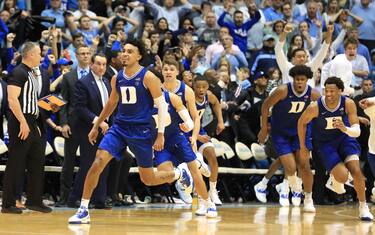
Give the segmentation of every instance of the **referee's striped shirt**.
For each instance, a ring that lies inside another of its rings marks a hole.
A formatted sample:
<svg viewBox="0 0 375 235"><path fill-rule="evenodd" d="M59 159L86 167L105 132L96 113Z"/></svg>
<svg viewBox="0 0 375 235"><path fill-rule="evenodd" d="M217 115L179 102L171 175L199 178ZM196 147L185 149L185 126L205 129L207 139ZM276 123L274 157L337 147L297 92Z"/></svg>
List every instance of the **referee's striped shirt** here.
<svg viewBox="0 0 375 235"><path fill-rule="evenodd" d="M19 100L23 114L28 114L36 116L40 115L39 114L39 110L37 102L38 102L38 93L39 85L36 77L33 73L32 69L22 63L14 68L8 79L8 85L12 85L20 87L21 91L19 96Z"/></svg>

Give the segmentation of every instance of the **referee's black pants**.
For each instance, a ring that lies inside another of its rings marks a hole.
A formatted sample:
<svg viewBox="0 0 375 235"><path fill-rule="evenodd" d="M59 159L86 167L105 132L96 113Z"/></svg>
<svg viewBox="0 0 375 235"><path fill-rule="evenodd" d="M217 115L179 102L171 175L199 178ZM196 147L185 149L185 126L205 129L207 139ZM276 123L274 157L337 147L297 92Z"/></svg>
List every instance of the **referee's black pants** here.
<svg viewBox="0 0 375 235"><path fill-rule="evenodd" d="M44 143L37 125L37 121L35 117L30 115L24 115L29 126L30 132L26 140L21 140L18 136L20 129L20 125L15 116L11 114L8 121L9 142L8 155L9 157L6 166L3 185L3 209L11 206L15 206L15 199L17 188L22 183L25 171L26 168L27 172L27 200L25 204L39 206L42 204L42 198L44 183L44 165L45 161L44 157L45 153L45 143Z"/></svg>

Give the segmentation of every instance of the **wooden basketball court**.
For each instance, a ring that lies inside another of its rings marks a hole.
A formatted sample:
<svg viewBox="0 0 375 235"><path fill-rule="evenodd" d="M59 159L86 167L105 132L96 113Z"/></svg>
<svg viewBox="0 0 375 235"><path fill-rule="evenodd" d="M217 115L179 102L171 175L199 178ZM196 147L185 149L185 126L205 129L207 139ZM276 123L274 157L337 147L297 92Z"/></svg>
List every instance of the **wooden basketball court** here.
<svg viewBox="0 0 375 235"><path fill-rule="evenodd" d="M40 234L49 235L65 234L78 235L105 235L128 234L217 234L305 234L315 234L346 235L375 234L375 228L371 222L361 222L358 218L358 205L322 206L317 206L317 214L303 213L301 207L280 208L278 204L264 206L260 204L227 204L219 207L219 218L209 219L193 215L189 207L182 205L160 204L149 204L147 205L139 205L129 208L116 208L112 210L91 210L91 225L68 225L67 220L76 211L72 209L55 209L52 214L43 214L35 212L26 211L21 215L0 214L0 234L25 234L36 235Z"/></svg>

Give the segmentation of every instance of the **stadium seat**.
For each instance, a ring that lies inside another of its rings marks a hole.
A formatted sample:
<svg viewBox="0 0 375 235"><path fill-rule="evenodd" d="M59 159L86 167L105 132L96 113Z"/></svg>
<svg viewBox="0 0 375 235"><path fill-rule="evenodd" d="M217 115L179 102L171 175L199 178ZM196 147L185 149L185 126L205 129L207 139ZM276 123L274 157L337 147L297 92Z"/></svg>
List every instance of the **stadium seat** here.
<svg viewBox="0 0 375 235"><path fill-rule="evenodd" d="M235 149L236 153L240 160L244 161L248 160L253 157L253 153L251 151L245 144L241 142L237 142L235 145Z"/></svg>
<svg viewBox="0 0 375 235"><path fill-rule="evenodd" d="M56 137L55 136L54 143L55 149L57 153L59 156L64 157L64 149L65 139L62 137L58 137L60 136Z"/></svg>
<svg viewBox="0 0 375 235"><path fill-rule="evenodd" d="M214 144L215 152L217 157L223 157L224 155L224 149L220 142L220 141L215 138L211 138L212 143Z"/></svg>
<svg viewBox="0 0 375 235"><path fill-rule="evenodd" d="M50 145L48 141L47 140L45 152L45 156L47 156L52 153L53 153L54 150L53 149L51 145Z"/></svg>
<svg viewBox="0 0 375 235"><path fill-rule="evenodd" d="M224 154L226 158L226 159L230 159L234 157L235 155L234 151L232 149L226 142L222 141L220 141L220 142L224 149Z"/></svg>
<svg viewBox="0 0 375 235"><path fill-rule="evenodd" d="M264 149L264 146L262 146L256 143L253 143L251 146L251 152L252 152L255 159L259 161L259 160L263 160L267 158L267 156Z"/></svg>
<svg viewBox="0 0 375 235"><path fill-rule="evenodd" d="M2 154L8 151L8 148L7 147L3 141L3 140L0 139L0 154Z"/></svg>

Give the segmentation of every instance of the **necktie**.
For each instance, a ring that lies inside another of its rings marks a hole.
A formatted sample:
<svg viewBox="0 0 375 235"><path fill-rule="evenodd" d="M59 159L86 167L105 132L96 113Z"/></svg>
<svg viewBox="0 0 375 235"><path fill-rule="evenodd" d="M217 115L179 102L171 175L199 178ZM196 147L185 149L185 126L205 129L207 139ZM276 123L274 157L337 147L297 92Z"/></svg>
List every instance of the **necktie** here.
<svg viewBox="0 0 375 235"><path fill-rule="evenodd" d="M81 70L80 73L81 77L80 75L80 79L87 75L87 74L86 70Z"/></svg>
<svg viewBox="0 0 375 235"><path fill-rule="evenodd" d="M101 95L103 104L103 108L108 100L108 92L102 78L100 78L99 81L100 84L102 89Z"/></svg>

